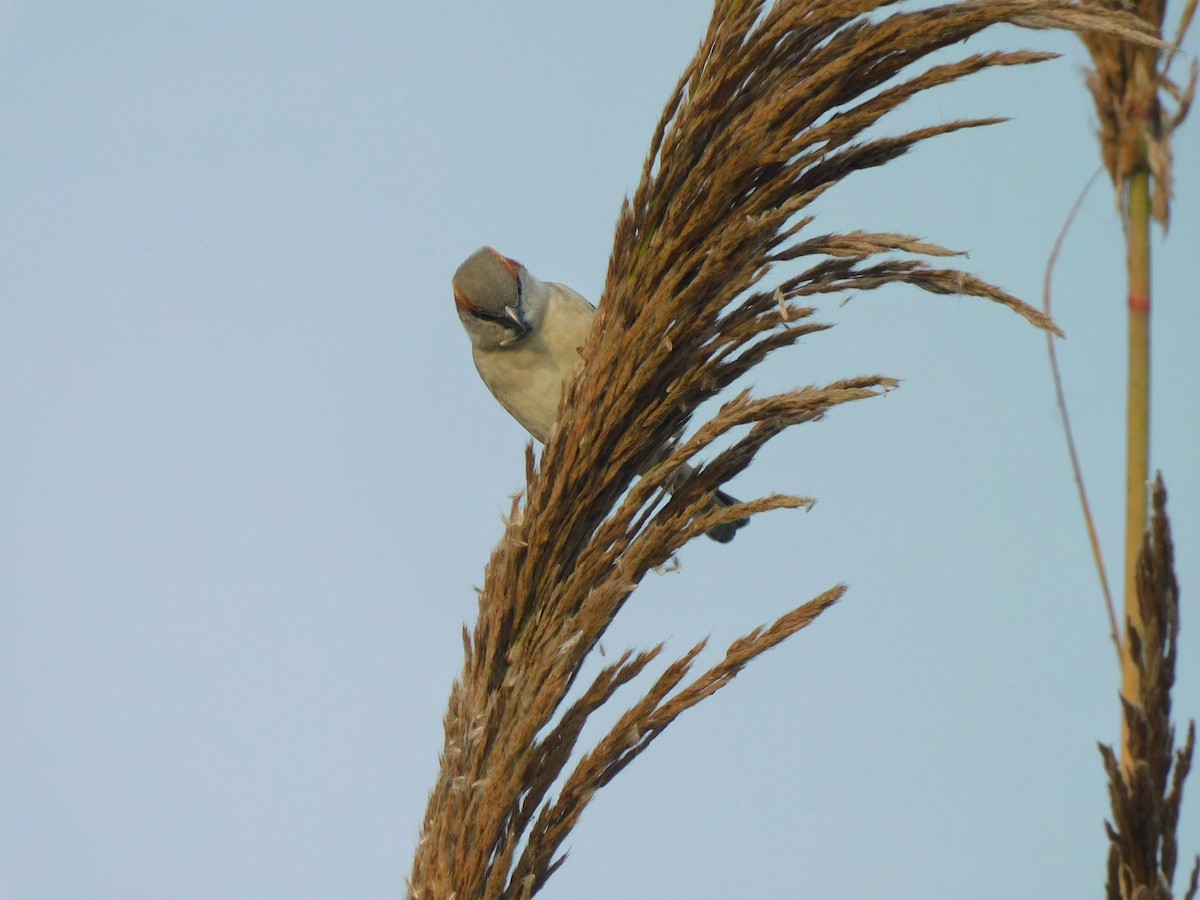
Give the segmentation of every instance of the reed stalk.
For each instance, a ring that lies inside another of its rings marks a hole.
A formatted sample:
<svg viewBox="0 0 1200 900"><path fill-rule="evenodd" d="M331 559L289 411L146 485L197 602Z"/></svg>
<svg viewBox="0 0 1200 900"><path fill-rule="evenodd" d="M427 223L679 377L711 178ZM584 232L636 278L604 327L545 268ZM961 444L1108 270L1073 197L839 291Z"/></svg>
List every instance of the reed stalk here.
<svg viewBox="0 0 1200 900"><path fill-rule="evenodd" d="M1123 617L1129 625L1121 646L1122 693L1126 700L1139 696L1139 671L1132 657L1128 635L1140 623L1136 584L1137 561L1146 528L1150 446L1151 296L1151 222L1156 221L1165 229L1169 223L1173 178L1172 134L1188 114L1197 83L1197 67L1194 61L1187 82L1180 86L1169 77L1170 69L1196 10L1196 0L1190 0L1184 6L1173 45L1158 46L1131 43L1094 32L1081 34L1095 65L1087 78L1100 125L1099 139L1103 159L1112 181L1124 226L1127 255L1127 367L1124 589ZM1166 0L1090 0L1088 7L1131 11L1161 38L1166 14ZM1127 734L1122 740L1122 760L1127 768L1133 765Z"/></svg>
<svg viewBox="0 0 1200 900"><path fill-rule="evenodd" d="M1160 475L1153 489L1154 521L1147 529L1151 425L1151 232L1154 221L1168 228L1173 180L1172 135L1188 114L1197 84L1196 62L1183 86L1171 80L1169 71L1198 6L1196 0L1184 4L1173 46L1162 47L1118 41L1096 33L1082 34L1094 64L1088 80L1100 124L1099 141L1123 220L1127 252L1127 367L1124 592L1124 627L1120 642L1121 684L1120 762L1111 748L1102 747L1112 803L1107 891L1109 900L1170 900L1178 852L1176 829L1184 784L1194 748L1194 723L1190 723L1184 747L1175 751L1171 706L1179 612L1165 491ZM1090 0L1090 7L1130 10L1161 38L1166 14L1166 0ZM1200 857L1196 858L1185 897L1196 897Z"/></svg>

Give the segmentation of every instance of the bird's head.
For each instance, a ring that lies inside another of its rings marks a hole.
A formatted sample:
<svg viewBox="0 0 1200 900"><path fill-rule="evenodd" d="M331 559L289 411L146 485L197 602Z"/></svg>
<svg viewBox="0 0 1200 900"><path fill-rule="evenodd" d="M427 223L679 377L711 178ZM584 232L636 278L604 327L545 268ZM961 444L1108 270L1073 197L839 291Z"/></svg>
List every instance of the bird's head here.
<svg viewBox="0 0 1200 900"><path fill-rule="evenodd" d="M520 263L501 254L491 247L483 247L471 255L459 266L452 279L453 294L457 311L474 345L480 349L495 349L514 346L537 328L544 313L547 301L546 286L532 275Z"/></svg>

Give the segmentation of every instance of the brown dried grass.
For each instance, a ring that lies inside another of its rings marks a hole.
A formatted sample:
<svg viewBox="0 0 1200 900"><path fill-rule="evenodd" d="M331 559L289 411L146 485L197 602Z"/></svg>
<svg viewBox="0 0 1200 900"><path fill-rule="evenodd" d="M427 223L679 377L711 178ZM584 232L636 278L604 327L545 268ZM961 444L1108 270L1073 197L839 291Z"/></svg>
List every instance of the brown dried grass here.
<svg viewBox="0 0 1200 900"><path fill-rule="evenodd" d="M1170 202L1173 190L1172 135L1188 114L1194 96L1200 67L1194 59L1185 83L1174 82L1169 73L1194 16L1198 0L1186 0L1170 51L1160 46L1130 43L1113 35L1096 32L1081 32L1081 36L1093 59L1094 69L1088 73L1088 83L1097 112L1103 161L1117 190L1118 203L1124 208L1124 185L1138 169L1148 168L1153 178L1152 215L1163 227L1169 224ZM1090 7L1130 12L1146 23L1161 39L1166 15L1167 0L1083 0Z"/></svg>
<svg viewBox="0 0 1200 900"><path fill-rule="evenodd" d="M1133 659L1139 670L1139 697L1122 700L1125 729L1132 765L1123 767L1111 747L1099 746L1108 775L1113 824L1105 823L1110 842L1107 887L1108 900L1170 900L1178 855L1177 828L1185 780L1190 768L1195 741L1195 722L1189 723L1186 742L1177 750L1171 714L1171 691L1174 683L1179 622L1179 591L1174 569L1174 550L1166 507L1167 494L1160 474L1151 492L1154 515L1142 547L1137 574L1137 594L1140 610L1140 626L1128 618L1126 628ZM1200 862L1196 857L1185 894L1188 900L1196 896Z"/></svg>
<svg viewBox="0 0 1200 900"><path fill-rule="evenodd" d="M857 171L885 164L927 138L998 121L992 118L954 121L890 137L865 139L862 132L915 94L990 67L1034 63L1051 55L1032 52L988 53L907 73L924 56L1001 22L1036 28L1100 28L1137 39L1139 30L1129 17L1043 0L979 0L879 17L888 2L718 0L707 34L665 108L634 198L622 206L599 314L538 466L529 449L524 504L515 499L507 528L487 567L475 631L464 631L465 668L451 690L439 776L431 793L410 879L410 898L530 898L563 862L558 849L592 797L684 711L730 682L749 661L799 631L841 597L839 585L730 645L723 660L698 676L689 675L703 642L670 665L591 750L577 753L582 726L624 685L647 669L662 651L625 652L566 703L585 661L644 575L714 525L773 509L808 506L807 499L777 494L719 510L707 504L712 491L749 466L761 446L790 426L818 420L837 405L877 396L896 385L885 376L859 377L758 399L743 391L684 440L694 410L771 354L829 326L814 321L805 298L904 283L935 293L975 296L1003 304L1042 329L1058 332L1049 318L1004 291L962 271L895 254L945 257L953 252L909 236L874 231L799 237L813 222L802 211L825 190ZM738 436L667 498L662 490L679 466L731 431ZM771 289L759 287L774 263L799 260L808 267Z"/></svg>

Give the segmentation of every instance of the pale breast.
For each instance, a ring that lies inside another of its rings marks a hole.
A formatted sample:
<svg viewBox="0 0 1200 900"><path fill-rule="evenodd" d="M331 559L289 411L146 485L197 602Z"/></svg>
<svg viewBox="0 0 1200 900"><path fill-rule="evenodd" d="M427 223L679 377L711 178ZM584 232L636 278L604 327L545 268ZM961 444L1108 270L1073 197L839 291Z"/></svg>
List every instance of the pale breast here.
<svg viewBox="0 0 1200 900"><path fill-rule="evenodd" d="M586 339L595 311L586 300L574 292L557 285L551 285L555 290L540 327L517 345L488 351L475 351L474 356L477 368L485 384L504 408L538 440L544 443L556 419L563 381L572 374L580 359L578 351Z"/></svg>
<svg viewBox="0 0 1200 900"><path fill-rule="evenodd" d="M544 442L555 420L563 375L556 366L554 357L540 340L526 339L520 348L475 353L476 366L485 384L504 408L538 440Z"/></svg>

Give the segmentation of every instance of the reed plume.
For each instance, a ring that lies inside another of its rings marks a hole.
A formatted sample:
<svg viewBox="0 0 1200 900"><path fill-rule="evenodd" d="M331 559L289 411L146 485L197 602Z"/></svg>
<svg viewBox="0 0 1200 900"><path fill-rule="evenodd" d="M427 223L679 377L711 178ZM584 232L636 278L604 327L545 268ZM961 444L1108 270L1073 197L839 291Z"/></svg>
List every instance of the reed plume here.
<svg viewBox="0 0 1200 900"><path fill-rule="evenodd" d="M695 410L776 351L829 327L815 320L810 300L900 282L934 293L980 297L1006 306L1042 329L1058 332L1049 318L1001 289L963 271L926 261L955 254L941 246L885 230L815 235L807 208L820 194L855 172L886 164L928 138L999 121L989 118L953 121L882 138L863 133L914 95L984 69L1038 62L1053 54L1020 51L987 53L909 71L926 56L1000 22L1035 28L1096 29L1144 40L1133 18L1050 0L979 0L882 16L887 0L717 0L708 31L665 107L634 197L621 208L599 313L540 460L527 450L527 482L486 569L475 629L463 632L465 667L451 690L438 778L429 799L408 888L412 898L529 898L562 863L561 844L594 794L651 744L678 715L730 682L751 660L806 626L843 595L839 585L731 644L722 660L698 676L691 673L703 642L669 665L590 750L577 745L586 721L661 655L662 646L624 653L584 686L575 684L585 661L646 573L715 525L774 509L807 506L811 500L779 493L720 510L707 503L713 491L746 468L766 442L793 425L816 421L841 404L878 396L897 384L883 375L857 377L760 398L742 391L686 437ZM673 472L727 434L733 439L681 485L672 484ZM770 286L765 283L773 265L786 262L803 270Z"/></svg>
<svg viewBox="0 0 1200 900"><path fill-rule="evenodd" d="M1194 59L1185 82L1174 81L1169 73L1194 17L1198 0L1187 0L1181 13L1172 45L1164 47L1126 41L1113 35L1092 31L1080 33L1095 65L1086 78L1097 111L1102 158L1116 190L1119 208L1127 210L1132 179L1140 172L1148 174L1151 200L1149 210L1153 218L1165 227L1169 224L1173 179L1172 135L1186 117L1194 98L1200 67ZM1162 38L1168 4L1165 0L1085 0L1090 7L1130 11Z"/></svg>
<svg viewBox="0 0 1200 900"><path fill-rule="evenodd" d="M1190 721L1184 746L1176 748L1171 712L1171 690L1174 684L1179 618L1179 590L1174 569L1174 550L1166 507L1167 494L1160 474L1152 489L1153 518L1139 557L1136 578L1140 621L1127 620L1126 631L1131 657L1139 672L1140 695L1122 700L1128 762L1123 766L1110 746L1099 746L1108 776L1113 821L1105 824L1110 843L1108 862L1107 897L1111 900L1170 900L1178 855L1177 828L1185 780L1190 768L1195 742L1195 723ZM1200 877L1200 856L1194 861L1185 900L1195 898Z"/></svg>

